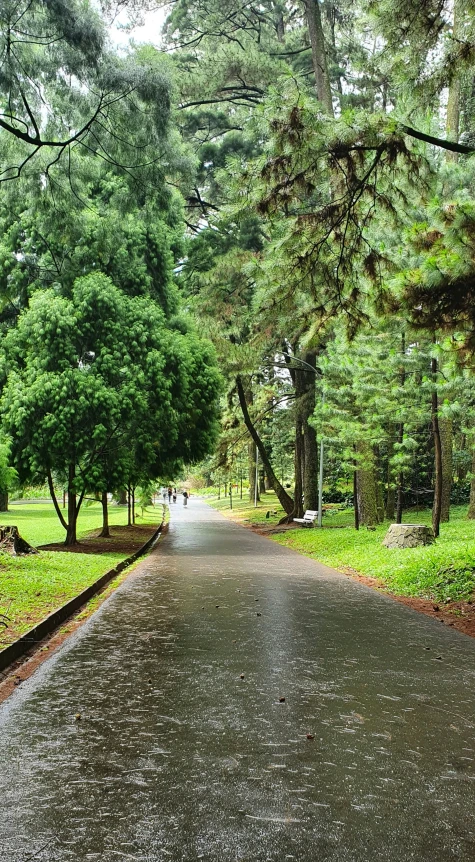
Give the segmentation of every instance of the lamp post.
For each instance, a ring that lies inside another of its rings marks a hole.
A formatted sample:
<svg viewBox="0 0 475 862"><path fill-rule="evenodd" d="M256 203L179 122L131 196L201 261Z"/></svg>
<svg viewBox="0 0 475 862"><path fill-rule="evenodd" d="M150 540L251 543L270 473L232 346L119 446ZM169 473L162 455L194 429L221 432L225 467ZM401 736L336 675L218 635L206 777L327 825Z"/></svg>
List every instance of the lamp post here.
<svg viewBox="0 0 475 862"><path fill-rule="evenodd" d="M319 527L322 527L322 509L323 487L323 467L324 449L323 438L321 438L320 443L320 456L319 471L318 494L318 517L317 522ZM324 395L322 392L322 408L324 404Z"/></svg>

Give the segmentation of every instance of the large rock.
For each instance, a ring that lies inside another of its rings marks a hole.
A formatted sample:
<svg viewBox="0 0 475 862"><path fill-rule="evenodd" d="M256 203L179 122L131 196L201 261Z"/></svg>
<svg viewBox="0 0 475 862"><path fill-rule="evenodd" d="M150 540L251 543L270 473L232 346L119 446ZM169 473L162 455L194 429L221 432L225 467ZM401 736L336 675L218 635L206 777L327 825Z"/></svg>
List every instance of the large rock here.
<svg viewBox="0 0 475 862"><path fill-rule="evenodd" d="M431 544L435 541L434 533L431 527L425 525L415 524L391 524L382 544L388 548L411 548Z"/></svg>

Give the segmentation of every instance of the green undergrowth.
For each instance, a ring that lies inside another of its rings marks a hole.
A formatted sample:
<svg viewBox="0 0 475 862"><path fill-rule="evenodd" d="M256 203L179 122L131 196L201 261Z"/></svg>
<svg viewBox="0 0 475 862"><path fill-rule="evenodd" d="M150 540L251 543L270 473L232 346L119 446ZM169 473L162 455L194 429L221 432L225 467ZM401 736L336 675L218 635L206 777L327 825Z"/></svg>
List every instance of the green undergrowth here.
<svg viewBox="0 0 475 862"><path fill-rule="evenodd" d="M410 549L387 549L381 544L390 522L378 526L374 531L363 527L358 532L353 527L353 510L337 511L331 510L324 514L323 530L297 528L269 536L275 541L343 572L353 572L379 579L387 590L399 595L424 597L443 602L472 600L475 590L475 521L467 520L467 506L451 507L451 522L441 525L441 535L434 545ZM284 512L276 503L275 495L267 493L256 510L246 501L233 501L233 513L229 509L229 501L210 500L211 505L237 521L269 525L277 522ZM408 512L403 519L407 523L431 523L431 511ZM278 511L278 515L265 518L268 510Z"/></svg>
<svg viewBox="0 0 475 862"><path fill-rule="evenodd" d="M89 554L49 551L41 551L35 555L15 557L0 552L0 613L5 616L8 627L0 626L0 648L4 647L23 634L54 610L79 593L120 562L128 554L116 552ZM0 513L0 523L18 526L21 535L33 546L64 541L64 531L51 504L11 504L9 513ZM95 503L81 510L78 525L78 535L79 539L101 526L102 510L100 504ZM138 524L154 524L161 520L161 506L154 509L148 509L136 519ZM127 507L110 507L110 525L127 525Z"/></svg>

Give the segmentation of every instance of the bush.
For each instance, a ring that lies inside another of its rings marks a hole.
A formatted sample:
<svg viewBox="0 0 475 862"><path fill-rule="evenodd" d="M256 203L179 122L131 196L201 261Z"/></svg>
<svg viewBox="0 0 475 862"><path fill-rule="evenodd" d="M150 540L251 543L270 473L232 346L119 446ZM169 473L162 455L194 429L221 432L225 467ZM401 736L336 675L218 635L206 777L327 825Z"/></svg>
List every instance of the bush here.
<svg viewBox="0 0 475 862"><path fill-rule="evenodd" d="M452 505L468 505L470 497L470 480L464 480L453 484L451 491L451 496L450 500Z"/></svg>
<svg viewBox="0 0 475 862"><path fill-rule="evenodd" d="M323 502L327 504L331 503L344 504L348 507L352 507L354 505L353 494L348 493L344 493L340 490L336 488L331 488L323 493Z"/></svg>

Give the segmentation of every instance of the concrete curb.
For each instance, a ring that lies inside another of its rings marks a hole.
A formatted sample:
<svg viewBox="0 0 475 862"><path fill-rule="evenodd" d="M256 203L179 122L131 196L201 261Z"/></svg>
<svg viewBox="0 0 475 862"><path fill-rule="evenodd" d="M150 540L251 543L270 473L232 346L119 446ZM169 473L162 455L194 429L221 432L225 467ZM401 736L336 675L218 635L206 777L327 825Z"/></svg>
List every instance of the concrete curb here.
<svg viewBox="0 0 475 862"><path fill-rule="evenodd" d="M146 553L159 538L164 526L164 520L146 543L137 551L129 557L118 563L116 567L108 571L92 584L53 612L18 639L0 651L0 672L5 670L47 636L85 604L115 577Z"/></svg>

